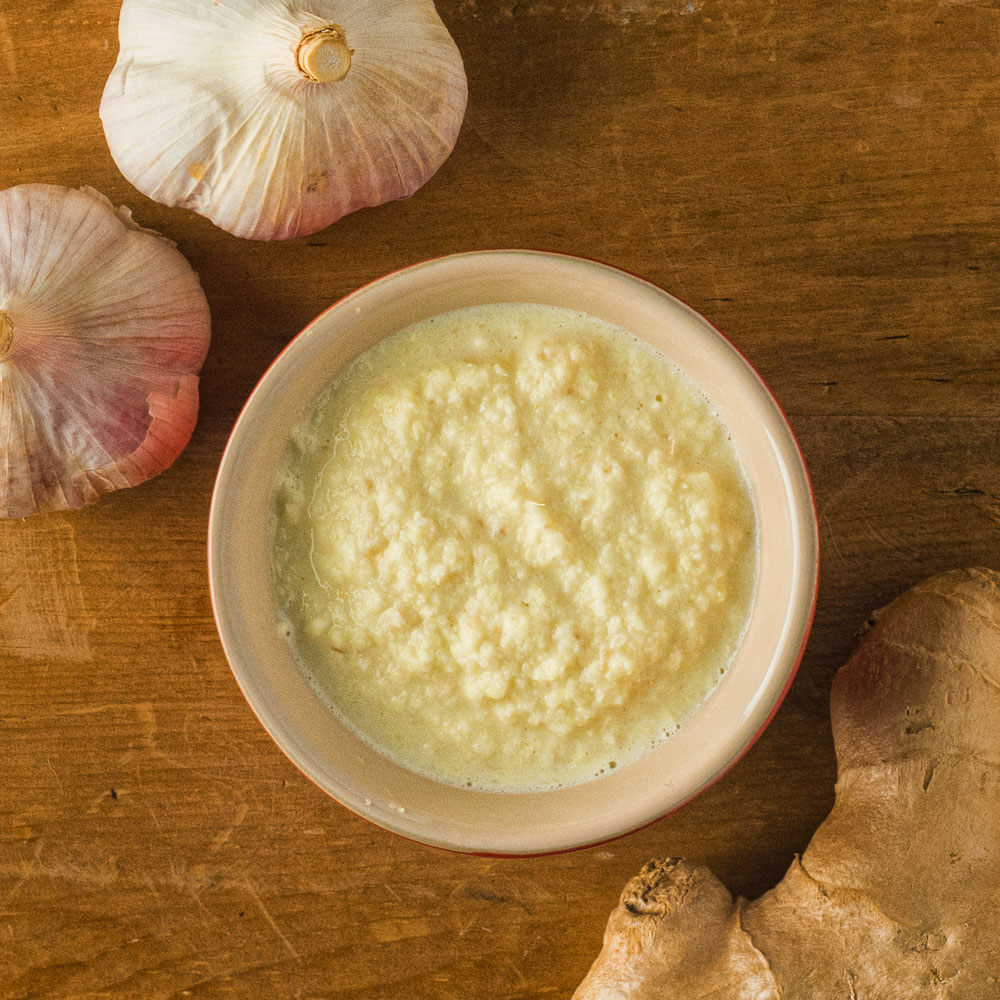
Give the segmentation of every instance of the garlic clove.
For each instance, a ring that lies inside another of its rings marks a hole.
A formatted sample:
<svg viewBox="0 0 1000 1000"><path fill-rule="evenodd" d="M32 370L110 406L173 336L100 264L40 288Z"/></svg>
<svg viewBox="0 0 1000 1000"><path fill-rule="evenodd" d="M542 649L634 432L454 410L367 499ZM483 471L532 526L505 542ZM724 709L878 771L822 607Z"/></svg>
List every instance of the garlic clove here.
<svg viewBox="0 0 1000 1000"><path fill-rule="evenodd" d="M312 0L307 11L289 0L227 0L209 5L202 0L124 0L119 27L120 53L101 100L101 116L112 155L125 176L144 194L167 205L190 208L237 236L258 239L285 239L321 230L349 212L411 195L438 169L454 147L465 111L467 86L460 53L429 0Z"/></svg>
<svg viewBox="0 0 1000 1000"><path fill-rule="evenodd" d="M31 184L0 190L0 517L19 518L40 511L84 507L111 490L137 485L167 468L187 445L198 413L198 375L210 341L210 313L196 274L171 242L134 223L127 208L117 210L95 190Z"/></svg>

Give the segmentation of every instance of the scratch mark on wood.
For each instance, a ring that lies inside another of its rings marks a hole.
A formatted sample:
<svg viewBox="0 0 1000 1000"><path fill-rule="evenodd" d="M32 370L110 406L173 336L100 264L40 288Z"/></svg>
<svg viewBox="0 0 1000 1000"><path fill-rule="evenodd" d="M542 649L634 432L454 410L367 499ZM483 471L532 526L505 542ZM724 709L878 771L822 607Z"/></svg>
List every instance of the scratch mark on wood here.
<svg viewBox="0 0 1000 1000"><path fill-rule="evenodd" d="M261 912L265 920L293 957L297 960L301 960L298 953L288 938L286 937L277 924L249 879L245 879L243 884L253 900Z"/></svg>
<svg viewBox="0 0 1000 1000"><path fill-rule="evenodd" d="M870 519L866 518L864 520L865 526L874 537L885 546L896 551L903 551L898 545L890 541L878 530Z"/></svg>
<svg viewBox="0 0 1000 1000"><path fill-rule="evenodd" d="M508 153L500 146L491 141L484 134L482 129L473 126L472 131L488 150L505 163L513 167L520 173L525 173L525 167L523 163L517 160L517 158ZM531 181L537 188L541 189L544 185L536 178L532 178Z"/></svg>
<svg viewBox="0 0 1000 1000"><path fill-rule="evenodd" d="M164 832L162 827L155 813L151 807L147 805L146 808L150 815L160 835L164 837Z"/></svg>
<svg viewBox="0 0 1000 1000"><path fill-rule="evenodd" d="M159 903L160 897L160 893L153 881L148 874L143 874L142 879L149 888L149 890Z"/></svg>
<svg viewBox="0 0 1000 1000"><path fill-rule="evenodd" d="M65 788L59 775L52 763L50 756L46 760L46 764L56 780L59 789L60 795L65 795Z"/></svg>
<svg viewBox="0 0 1000 1000"><path fill-rule="evenodd" d="M230 839L234 830L240 826L244 822L248 812L248 808L246 803L240 803L237 809L234 821L230 826L219 833L214 839L212 845L211 852L215 853L223 847Z"/></svg>
<svg viewBox="0 0 1000 1000"><path fill-rule="evenodd" d="M112 607L121 607L123 603L133 596L137 593L137 588L131 587L126 591L113 594L109 599L101 604L94 612L92 616L92 627L97 628L104 619L105 612Z"/></svg>
<svg viewBox="0 0 1000 1000"><path fill-rule="evenodd" d="M16 894L31 878L45 874L40 860L40 856L44 841L40 839L36 845L33 858L27 862L22 862L18 869L21 874L21 878L9 891L3 902L4 908L8 907Z"/></svg>
<svg viewBox="0 0 1000 1000"><path fill-rule="evenodd" d="M517 977L519 986L523 989L529 989L529 984L519 968L509 959L505 959L505 963L511 968Z"/></svg>
<svg viewBox="0 0 1000 1000"><path fill-rule="evenodd" d="M193 891L189 894L199 908L202 914L202 921L206 928L211 930L212 924L212 915L202 901L198 892Z"/></svg>
<svg viewBox="0 0 1000 1000"><path fill-rule="evenodd" d="M449 898L453 897L472 881L472 878L470 877L456 883L449 894Z"/></svg>
<svg viewBox="0 0 1000 1000"><path fill-rule="evenodd" d="M374 938L381 943L389 943L406 939L428 936L431 932L430 922L425 918L421 917L393 919L371 922L369 928Z"/></svg>
<svg viewBox="0 0 1000 1000"><path fill-rule="evenodd" d="M156 740L157 722L152 702L142 702L134 705L138 722L144 731L141 738L143 747L156 748Z"/></svg>
<svg viewBox="0 0 1000 1000"><path fill-rule="evenodd" d="M62 709L57 712L53 717L57 719L64 716L81 716L97 714L113 710L119 706L109 704L104 705Z"/></svg>
<svg viewBox="0 0 1000 1000"><path fill-rule="evenodd" d="M820 517L821 523L825 525L828 537L835 553L845 567L847 567L848 563L839 547L829 516L824 508Z"/></svg>

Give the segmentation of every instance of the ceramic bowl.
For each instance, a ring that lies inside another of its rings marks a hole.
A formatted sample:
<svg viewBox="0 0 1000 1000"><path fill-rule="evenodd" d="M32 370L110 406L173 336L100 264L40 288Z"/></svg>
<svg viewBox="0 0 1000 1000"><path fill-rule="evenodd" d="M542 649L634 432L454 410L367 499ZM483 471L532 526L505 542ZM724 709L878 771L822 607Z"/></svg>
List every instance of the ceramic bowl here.
<svg viewBox="0 0 1000 1000"><path fill-rule="evenodd" d="M212 503L209 532L209 570L214 614L231 669L251 706L276 743L312 781L352 811L407 838L458 851L509 855L540 854L595 844L637 829L681 806L722 775L747 750L771 719L795 673L811 623L819 569L816 517L806 468L791 430L771 392L736 348L704 318L663 290L635 276L592 260L532 251L486 251L439 258L388 275L351 294L324 312L290 343L256 386L235 426L221 463ZM758 514L759 574L751 615L738 651L720 683L677 733L628 766L580 785L535 793L501 794L453 787L414 773L370 748L337 719L305 680L275 622L269 549L274 479L292 430L320 392L339 371L376 342L417 321L458 308L506 301L540 303L580 310L629 330L661 350L702 389L729 429L750 481Z"/></svg>

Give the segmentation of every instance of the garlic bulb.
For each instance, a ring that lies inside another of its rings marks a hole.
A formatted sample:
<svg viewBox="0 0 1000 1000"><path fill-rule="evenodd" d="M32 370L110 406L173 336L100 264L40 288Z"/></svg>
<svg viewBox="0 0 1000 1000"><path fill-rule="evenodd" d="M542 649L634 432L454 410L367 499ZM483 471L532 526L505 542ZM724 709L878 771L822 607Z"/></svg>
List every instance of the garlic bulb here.
<svg viewBox="0 0 1000 1000"><path fill-rule="evenodd" d="M411 195L437 170L455 145L466 105L467 87L460 53L428 0L124 0L119 26L120 54L102 95L101 116L111 152L122 173L143 193L164 204L191 208L237 236L258 239L286 239L320 230L351 211Z"/></svg>
<svg viewBox="0 0 1000 1000"><path fill-rule="evenodd" d="M134 223L127 208L117 210L95 190L31 184L0 190L0 517L19 518L39 511L84 507L111 490L136 485L166 469L186 446L197 419L198 374L209 344L210 321L207 303L196 274L170 242Z"/></svg>

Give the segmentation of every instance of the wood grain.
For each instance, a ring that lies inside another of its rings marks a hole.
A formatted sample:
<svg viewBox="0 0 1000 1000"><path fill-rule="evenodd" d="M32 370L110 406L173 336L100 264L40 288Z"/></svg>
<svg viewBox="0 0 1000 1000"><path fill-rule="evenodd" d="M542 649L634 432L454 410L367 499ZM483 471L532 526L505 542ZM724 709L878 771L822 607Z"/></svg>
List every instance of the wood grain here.
<svg viewBox="0 0 1000 1000"><path fill-rule="evenodd" d="M272 246L238 241L190 213L151 204L117 174L104 142L96 107L117 49L115 0L43 0L0 7L0 187L31 181L95 186L177 241L201 276L214 316L214 340L204 372L202 416L190 448L163 477L81 512L0 524L0 997L14 998L493 998L566 997L587 970L620 887L650 855L702 858L736 891L755 895L776 881L831 805L835 771L827 717L829 681L868 612L926 574L958 564L1000 565L1000 187L1000 10L963 0L777 4L766 0L446 0L440 8L467 61L470 110L454 155L415 198L355 214L318 235ZM535 861L456 857L402 841L348 814L304 779L273 745L239 694L215 637L206 585L204 542L213 475L237 410L268 363L299 329L331 301L384 271L449 251L504 246L542 247L598 257L642 274L682 296L723 328L758 366L790 414L814 475L825 555L816 627L799 677L769 730L735 770L683 811L611 846Z"/></svg>

